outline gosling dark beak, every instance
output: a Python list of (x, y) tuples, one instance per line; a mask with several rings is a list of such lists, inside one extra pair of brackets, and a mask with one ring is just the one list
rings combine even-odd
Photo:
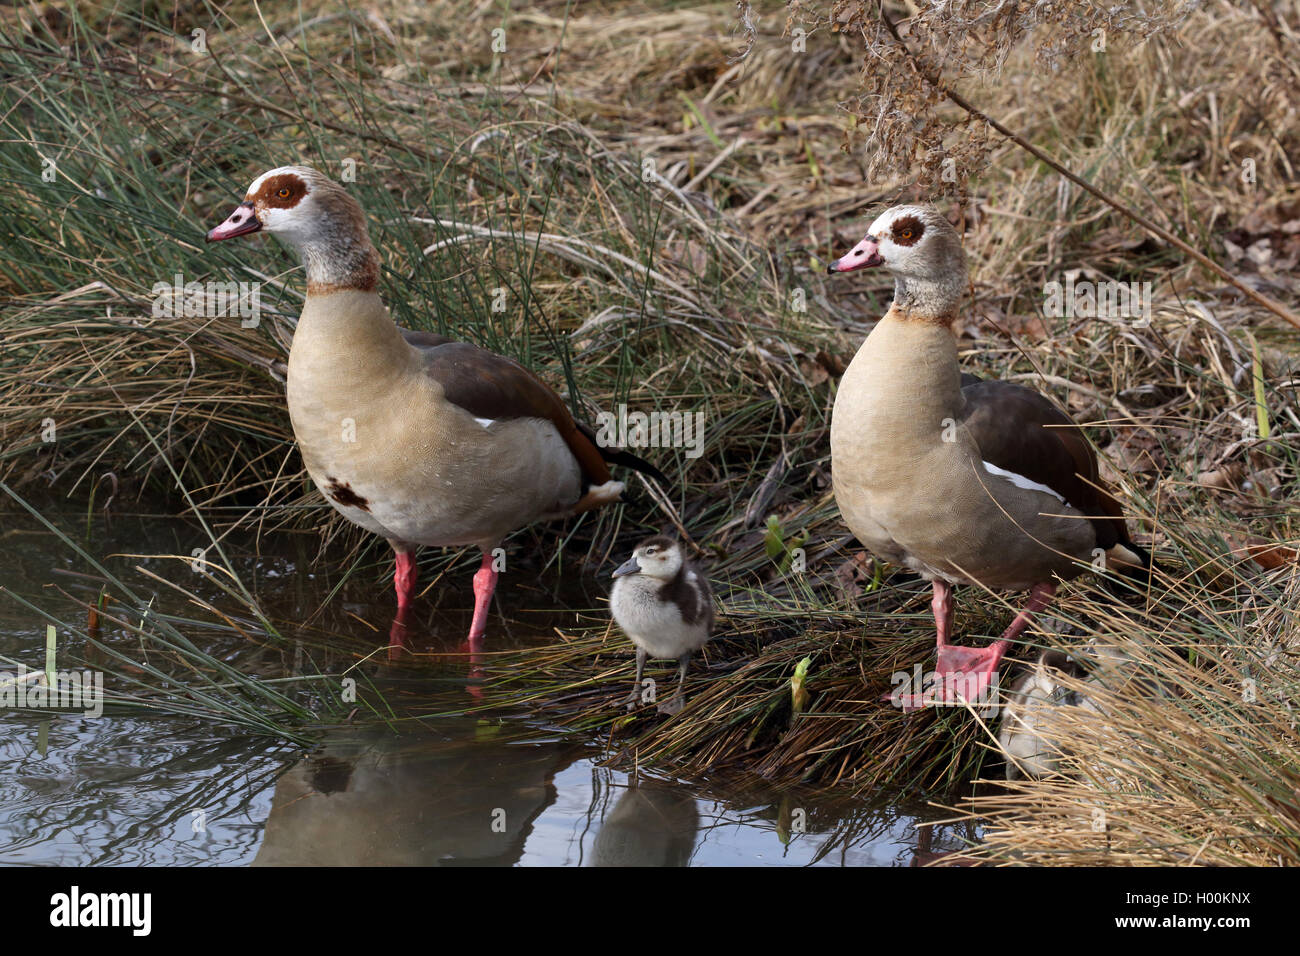
[(616, 569), (612, 574), (612, 578), (617, 578), (628, 575), (639, 573), (641, 569), (634, 555)]
[(211, 242), (224, 240), (252, 233), (260, 230), (262, 226), (255, 213), (252, 201), (246, 201), (237, 206), (224, 222), (207, 233), (206, 241)]

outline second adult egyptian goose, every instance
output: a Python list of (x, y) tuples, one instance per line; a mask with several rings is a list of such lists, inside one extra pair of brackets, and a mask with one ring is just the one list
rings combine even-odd
[[(891, 208), (877, 218), (862, 241), (827, 270), (836, 273), (883, 266), (896, 280), (893, 304), (862, 345), (841, 379), (831, 418), (832, 489), (846, 524), (862, 544), (882, 559), (912, 569), (932, 582), (938, 647), (937, 692), (898, 697), (904, 707), (985, 698), (1006, 649), (1055, 594), (1056, 581), (1073, 578), (1103, 558), (1111, 569), (1137, 577), (1149, 570), (1151, 558), (1131, 540), (1118, 505), (1099, 478), (1095, 455), (1076, 425), (1055, 404), (1031, 389), (1001, 381), (985, 381), (961, 374), (952, 327), (968, 280), (960, 237), (934, 207), (909, 205)], [(1029, 600), (998, 641), (983, 650), (951, 645), (952, 586), (963, 582), (995, 590), (1030, 591)]]
[(577, 514), (619, 500), (624, 485), (611, 479), (607, 461), (617, 461), (662, 479), (656, 469), (626, 452), (599, 448), (591, 434), (576, 424), (562, 399), (526, 368), (509, 358), (435, 334), (398, 328), (376, 290), (380, 264), (359, 204), (339, 185), (309, 166), (284, 166), (258, 176), (229, 218), (206, 235), (210, 242), (266, 230), (296, 250), (306, 270), (307, 293), (288, 361), (287, 402), (295, 436), (310, 477), (332, 505), (352, 522), (387, 539), (395, 551), (398, 611), (393, 637), (400, 642), (416, 578), (417, 547), (478, 545), (484, 556), (474, 579), (475, 607), (469, 635), (471, 645), (481, 639), (500, 568), (492, 553), (507, 534), (534, 521)]

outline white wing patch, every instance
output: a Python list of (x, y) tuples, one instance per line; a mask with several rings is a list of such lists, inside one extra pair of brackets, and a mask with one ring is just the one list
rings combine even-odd
[(982, 461), (985, 470), (991, 474), (1006, 478), (1019, 488), (1044, 492), (1054, 497), (1063, 504), (1069, 506), (1064, 497), (1059, 493), (1045, 484), (1036, 482), (1024, 476), (1001, 468), (986, 461)]
[(482, 427), (485, 429), (489, 428), (494, 422), (496, 420), (484, 418), (477, 418), (473, 419)]
[(625, 489), (624, 483), (612, 480), (601, 485), (590, 487), (584, 497), (591, 495), (593, 502), (607, 503), (618, 501)]

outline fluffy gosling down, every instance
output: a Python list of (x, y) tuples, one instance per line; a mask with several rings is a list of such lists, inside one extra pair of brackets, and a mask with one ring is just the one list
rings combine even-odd
[(647, 658), (677, 660), (679, 665), (678, 686), (672, 698), (658, 704), (657, 711), (672, 715), (681, 711), (684, 701), (683, 686), (691, 655), (709, 640), (713, 621), (712, 592), (707, 579), (686, 556), (679, 542), (662, 535), (646, 539), (637, 546), (629, 559), (613, 572), (614, 584), (610, 599), (611, 615), (637, 648), (635, 685), (626, 702), (627, 710), (633, 710), (641, 696), (643, 670)]
[(1060, 681), (1061, 674), (1080, 681), (1088, 677), (1087, 672), (1075, 659), (1057, 649), (1041, 652), (1036, 662), (1021, 677), (1007, 694), (998, 735), (999, 745), (1006, 759), (1005, 774), (1008, 780), (1043, 777), (1057, 771), (1064, 755), (1059, 742), (1048, 730), (1052, 723), (1052, 712), (1063, 706), (1077, 707), (1093, 713), (1101, 712), (1088, 693), (1070, 689)]

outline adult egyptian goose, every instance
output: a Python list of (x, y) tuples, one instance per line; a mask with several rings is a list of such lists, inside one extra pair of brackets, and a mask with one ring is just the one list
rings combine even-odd
[[(1130, 539), (1120, 508), (1099, 478), (1095, 454), (1072, 420), (1043, 395), (1022, 386), (963, 375), (958, 366), (956, 340), (951, 327), (968, 282), (960, 237), (942, 214), (930, 206), (894, 206), (876, 219), (863, 240), (827, 270), (833, 273), (883, 266), (895, 279), (894, 302), (860, 348), (840, 382), (832, 413), (831, 444), (833, 491), (844, 520), (860, 542), (881, 559), (910, 568), (932, 582), (937, 636), (939, 693), (893, 697), (906, 708), (986, 698), (1005, 650), (1055, 594), (1056, 581), (1076, 577), (1104, 555), (1108, 567), (1137, 578), (1150, 569), (1150, 557)], [(1029, 601), (998, 641), (983, 650), (951, 645), (952, 586), (963, 582), (995, 590), (1030, 591)]]
[(682, 546), (670, 537), (659, 535), (643, 540), (635, 549), (631, 557), (613, 572), (614, 583), (610, 600), (611, 615), (637, 647), (635, 685), (626, 702), (629, 712), (640, 698), (643, 669), (647, 658), (676, 659), (679, 665), (678, 687), (672, 699), (658, 704), (657, 711), (673, 715), (682, 709), (684, 681), (691, 655), (709, 640), (713, 621), (712, 593), (707, 579), (685, 555)]
[(288, 364), (287, 400), (294, 433), (310, 477), (333, 507), (354, 523), (387, 539), (396, 553), (395, 587), (399, 609), (392, 638), (400, 643), (416, 579), (417, 547), (478, 545), (484, 556), (474, 579), (475, 608), (469, 635), (472, 646), (481, 639), (500, 567), (491, 554), (507, 534), (534, 521), (577, 514), (619, 500), (624, 485), (611, 479), (607, 461), (624, 463), (662, 480), (656, 469), (627, 452), (599, 448), (590, 432), (577, 425), (561, 398), (530, 371), (511, 359), (432, 333), (398, 328), (376, 290), (380, 264), (359, 204), (339, 185), (310, 167), (286, 165), (263, 174), (252, 183), (243, 202), (206, 237), (209, 243), (266, 230), (296, 250), (306, 270), (307, 294), (294, 336)]

